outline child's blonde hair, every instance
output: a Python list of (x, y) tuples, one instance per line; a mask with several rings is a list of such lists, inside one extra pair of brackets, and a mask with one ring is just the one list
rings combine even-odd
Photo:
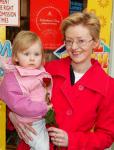
[(12, 62), (14, 65), (18, 65), (18, 63), (17, 63), (15, 58), (17, 57), (17, 53), (20, 52), (22, 52), (29, 48), (33, 44), (37, 42), (41, 45), (42, 53), (42, 63), (44, 63), (44, 53), (41, 41), (39, 37), (38, 37), (36, 33), (29, 31), (20, 31), (16, 36), (13, 41), (12, 52)]

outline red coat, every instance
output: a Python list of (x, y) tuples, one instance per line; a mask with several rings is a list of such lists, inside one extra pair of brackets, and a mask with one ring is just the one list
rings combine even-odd
[(110, 146), (114, 140), (114, 80), (105, 73), (97, 61), (93, 60), (92, 61), (92, 66), (78, 82), (72, 86), (70, 82), (70, 66), (71, 60), (68, 58), (67, 58), (59, 60), (48, 63), (45, 69), (50, 73), (51, 73), (53, 80), (53, 85), (54, 85), (52, 93), (52, 101), (56, 114), (56, 119), (58, 124), (60, 128), (64, 130), (68, 133), (69, 141), (68, 148), (64, 149), (67, 150), (104, 150), (105, 148)]

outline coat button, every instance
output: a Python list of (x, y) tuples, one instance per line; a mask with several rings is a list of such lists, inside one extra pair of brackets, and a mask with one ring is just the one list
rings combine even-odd
[(79, 91), (83, 91), (84, 90), (84, 86), (83, 85), (79, 85), (79, 88), (78, 86)]
[(68, 116), (72, 115), (72, 110), (70, 109), (66, 111), (66, 115)]

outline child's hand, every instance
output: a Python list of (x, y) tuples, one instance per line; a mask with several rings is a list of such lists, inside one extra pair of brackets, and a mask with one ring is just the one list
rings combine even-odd
[(48, 111), (53, 108), (53, 105), (51, 104), (49, 104), (47, 105)]

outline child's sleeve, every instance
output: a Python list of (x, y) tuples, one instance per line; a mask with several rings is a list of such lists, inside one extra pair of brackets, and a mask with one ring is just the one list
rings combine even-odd
[(47, 111), (47, 104), (44, 102), (40, 102), (32, 101), (29, 96), (25, 95), (24, 96), (19, 86), (14, 74), (11, 72), (10, 72), (5, 75), (3, 80), (0, 86), (0, 97), (8, 106), (11, 110), (21, 116), (30, 117), (34, 117), (41, 116), (45, 115), (45, 114)]

